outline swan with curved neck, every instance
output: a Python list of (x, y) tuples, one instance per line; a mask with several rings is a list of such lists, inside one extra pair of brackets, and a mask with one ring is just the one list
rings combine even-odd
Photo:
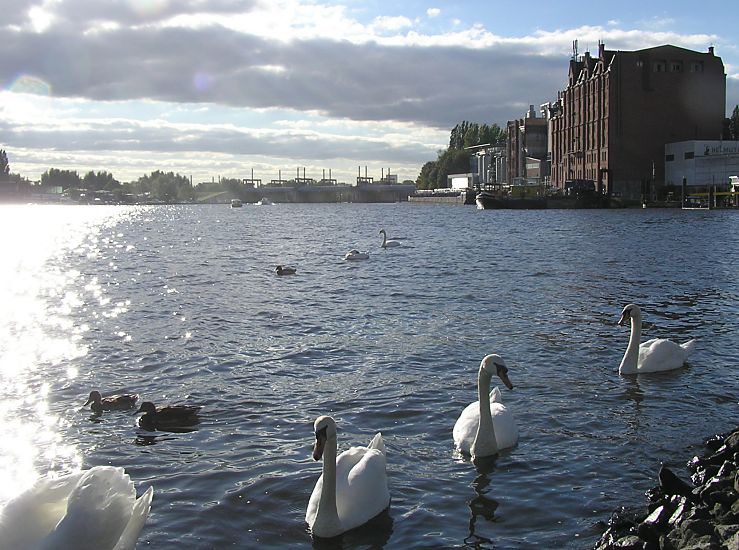
[(314, 536), (324, 538), (334, 537), (365, 523), (386, 509), (391, 502), (387, 484), (385, 448), (380, 432), (376, 434), (367, 447), (353, 447), (343, 452), (337, 458), (337, 433), (335, 421), (329, 416), (320, 416), (314, 424), (316, 440), (313, 452), (313, 460), (323, 459), (322, 475), (317, 481), (310, 498), (305, 518)]
[(490, 354), (482, 359), (478, 374), (478, 392), (479, 400), (470, 404), (465, 408), (456, 422), (453, 431), (453, 437), (456, 445), (462, 452), (471, 454), (472, 458), (496, 455), (500, 450), (514, 446), (518, 439), (518, 428), (512, 413), (503, 405), (500, 391), (497, 387), (490, 391), (491, 380), (493, 375), (497, 375), (510, 390), (514, 388), (508, 376), (508, 370), (502, 358), (496, 354)]
[(383, 237), (383, 241), (381, 245), (382, 248), (395, 247), (400, 246), (401, 242), (397, 240), (388, 240), (387, 238), (386, 231), (382, 228), (379, 232)]
[(642, 318), (640, 307), (634, 304), (628, 304), (623, 310), (618, 324), (622, 326), (630, 320), (631, 331), (628, 345), (619, 367), (619, 374), (633, 374), (668, 371), (682, 367), (690, 354), (694, 351), (697, 340), (693, 339), (683, 344), (679, 344), (667, 339), (652, 339), (641, 343)]

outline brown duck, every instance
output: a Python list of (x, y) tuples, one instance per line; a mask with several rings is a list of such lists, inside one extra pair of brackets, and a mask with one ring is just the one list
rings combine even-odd
[(185, 428), (199, 423), (199, 419), (198, 414), (201, 406), (179, 405), (169, 405), (157, 408), (152, 402), (143, 402), (136, 413), (144, 413), (139, 420), (139, 426), (144, 429), (149, 430)]
[(98, 390), (91, 391), (88, 399), (84, 406), (90, 405), (92, 411), (97, 414), (102, 414), (103, 411), (122, 410), (127, 410), (133, 408), (139, 397), (138, 394), (122, 394), (103, 397)]

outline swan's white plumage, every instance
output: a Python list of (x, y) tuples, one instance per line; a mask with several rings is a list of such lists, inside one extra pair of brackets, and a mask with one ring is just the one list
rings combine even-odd
[(345, 260), (364, 260), (369, 259), (369, 253), (365, 252), (361, 252), (355, 249), (351, 249), (345, 256)]
[[(390, 500), (386, 471), (386, 451), (381, 434), (377, 433), (367, 447), (353, 447), (341, 453), (335, 460), (335, 469), (327, 468), (326, 459), (331, 459), (330, 445), (331, 439), (326, 443), (327, 447), (324, 453), (324, 465), (323, 472), (316, 483), (310, 498), (305, 518), (314, 535), (320, 537), (332, 537), (362, 525), (379, 514), (389, 506)], [(317, 522), (324, 484), (324, 476), (335, 475), (336, 483), (335, 497), (336, 511), (338, 515), (338, 526), (334, 519), (333, 526), (324, 532)], [(333, 437), (333, 456), (335, 456), (336, 437)]]
[(76, 550), (133, 550), (149, 511), (153, 492), (151, 487), (137, 500), (133, 483), (123, 469), (107, 466), (98, 466), (93, 468), (54, 478), (48, 476), (40, 479), (30, 488), (7, 503), (0, 513), (0, 550), (19, 550), (72, 548)]
[[(502, 402), (502, 395), (497, 385), (490, 393), (490, 410), (492, 417), (497, 446), (499, 450), (515, 446), (518, 440), (518, 426), (512, 413)], [(462, 412), (453, 427), (453, 438), (456, 446), (464, 453), (470, 453), (476, 436), (480, 420), (480, 405), (479, 400), (469, 404)]]
[(382, 228), (379, 233), (383, 236), (383, 241), (381, 245), (382, 248), (396, 247), (401, 245), (401, 242), (397, 240), (392, 240), (394, 239), (388, 240), (387, 238), (386, 231)]
[(668, 339), (657, 338), (640, 343), (641, 338), (642, 322), (641, 311), (639, 307), (633, 304), (629, 304), (624, 308), (619, 324), (623, 324), (630, 319), (631, 330), (629, 342), (619, 368), (619, 374), (634, 374), (660, 372), (678, 369), (684, 365), (690, 355), (695, 349), (697, 341), (694, 339), (682, 344), (678, 344)]

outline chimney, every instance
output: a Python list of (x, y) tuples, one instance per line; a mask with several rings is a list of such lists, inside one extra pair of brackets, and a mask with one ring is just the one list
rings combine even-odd
[(714, 46), (709, 46), (708, 51), (708, 52), (710, 55), (714, 55)]

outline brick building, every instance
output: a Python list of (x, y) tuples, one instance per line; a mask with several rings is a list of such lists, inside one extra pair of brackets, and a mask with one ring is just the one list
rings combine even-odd
[(505, 161), (506, 173), (505, 181), (512, 184), (518, 178), (540, 180), (547, 175), (542, 167), (545, 162), (547, 155), (547, 119), (538, 117), (532, 104), (525, 118), (507, 122), (506, 135), (506, 157)]
[(599, 44), (598, 58), (593, 58), (588, 52), (578, 57), (576, 50), (570, 63), (568, 86), (550, 106), (551, 120), (551, 182), (554, 187), (564, 188), (567, 181), (584, 180), (594, 182), (597, 190), (639, 200), (645, 192), (664, 185), (664, 150), (667, 143), (690, 140), (712, 140), (721, 138), (725, 116), (726, 78), (722, 59), (714, 55), (713, 46), (703, 53), (667, 45), (635, 51), (612, 51)]

